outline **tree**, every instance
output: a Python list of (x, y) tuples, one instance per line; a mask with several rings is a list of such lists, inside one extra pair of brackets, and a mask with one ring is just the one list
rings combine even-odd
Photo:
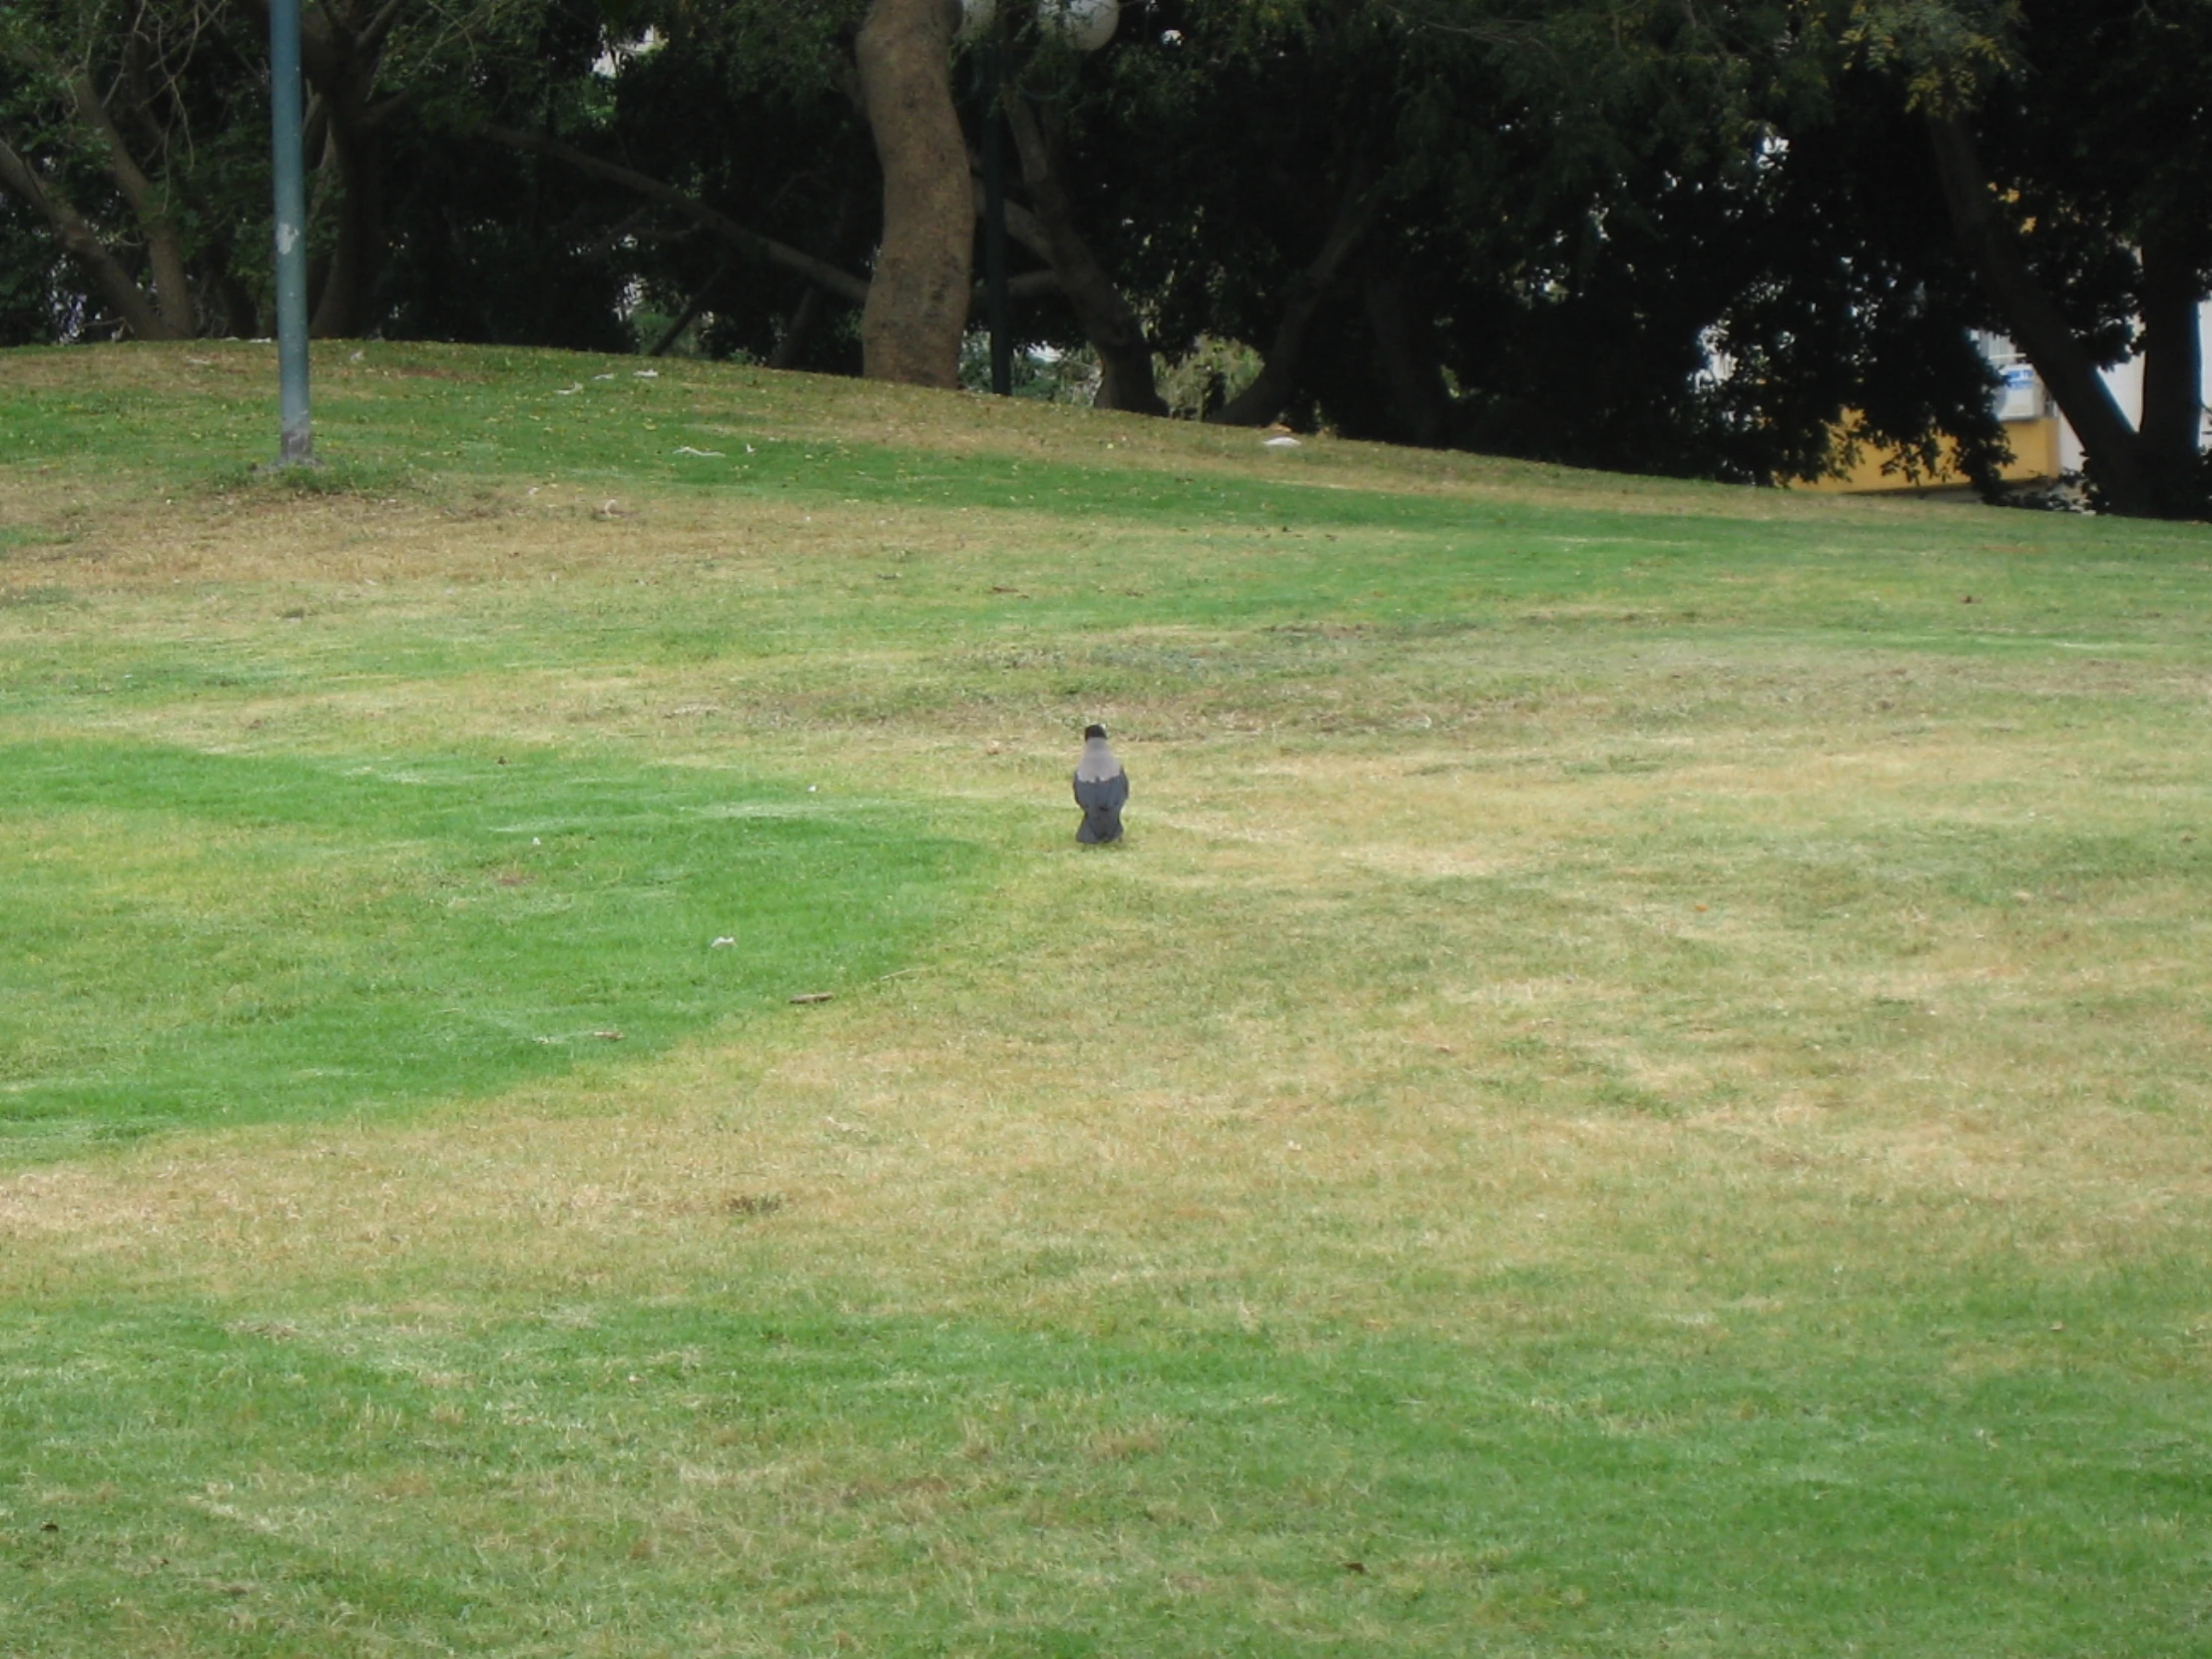
[(1098, 407), (1156, 416), (1169, 412), (1156, 387), (1153, 364), (1154, 346), (1142, 318), (1086, 239), (1065, 181), (1064, 147), (1056, 124), (1033, 108), (1017, 83), (1003, 99), (1003, 117), (1011, 131), (1020, 160), (1021, 178), (1029, 193), (1038, 227), (1037, 249), (1048, 263), (1085, 337), (1098, 353), (1102, 373), (1095, 401)]
[(1593, 464), (1764, 480), (1825, 472), (1846, 409), (1869, 441), (1896, 442), (1932, 465), (1939, 420), (1982, 472), (1998, 446), (1985, 373), (1964, 332), (1983, 318), (1929, 215), (1904, 213), (1849, 165), (1886, 173), (1914, 135), (1899, 122), (1842, 121), (1823, 142), (1791, 146), (1775, 123), (1825, 85), (1793, 48), (1790, 8), (1435, 0), (1253, 7), (1224, 0), (1178, 0), (1155, 13), (1163, 32), (1110, 47), (1098, 76), (1057, 90), (1048, 103), (1068, 134), (1068, 192), (1160, 341), (1226, 334), (1265, 348), (1262, 375), (1211, 412), (1223, 420), (1325, 419), (1354, 435), (1526, 453)]
[[(621, 281), (580, 258), (570, 192), (547, 197), (530, 165), (478, 141), (472, 129), (486, 116), (541, 124), (591, 101), (594, 65), (606, 49), (606, 18), (592, 0), (305, 0), (300, 55), (309, 92), (304, 143), (311, 162), (310, 331), (318, 337), (356, 336), (409, 319), (450, 337), (524, 339), (566, 344), (607, 344), (623, 332), (613, 315), (586, 321), (576, 305), (587, 294), (606, 310), (617, 304)], [(266, 21), (267, 0), (253, 0), (257, 17)], [(517, 279), (534, 265), (536, 280)]]
[(665, 315), (696, 317), (701, 348), (716, 356), (738, 351), (781, 366), (852, 373), (861, 368), (856, 312), (867, 300), (869, 256), (877, 240), (879, 195), (870, 137), (859, 110), (850, 47), (862, 3), (795, 7), (772, 0), (731, 0), (714, 8), (661, 4), (628, 20), (641, 47), (622, 56), (598, 119), (575, 129), (574, 146), (623, 167), (627, 203), (608, 205), (606, 238), (621, 244), (628, 269), (653, 308)]
[(150, 0), (127, 8), (112, 0), (25, 0), (0, 19), (0, 63), (11, 71), (0, 99), (0, 187), (43, 223), (123, 330), (143, 339), (183, 339), (210, 327), (252, 325), (253, 310), (233, 273), (231, 236), (237, 213), (224, 179), (232, 136), (258, 103), (258, 91), (232, 46), (215, 0)]
[[(2130, 515), (2187, 516), (2205, 511), (2209, 479), (2199, 450), (2201, 346), (2197, 309), (2212, 283), (2212, 95), (2202, 68), (2212, 57), (2212, 10), (2197, 0), (1859, 0), (1831, 22), (1839, 41), (1886, 73), (1897, 97), (1923, 119), (1953, 231), (2005, 330), (2035, 366), (2084, 444), (2094, 494), (2107, 510)], [(2143, 353), (2145, 396), (2141, 424), (2131, 423), (2097, 373), (2133, 345)]]
[(47, 342), (76, 334), (83, 326), (82, 298), (74, 284), (81, 279), (71, 268), (70, 260), (55, 244), (50, 225), (24, 201), (0, 187), (0, 347)]
[[(535, 112), (582, 85), (601, 48), (601, 20), (589, 0), (479, 0), (434, 7), (425, 0), (308, 0), (301, 15), (310, 183), (310, 305), (317, 335), (367, 333), (411, 310), (415, 325), (464, 337), (500, 337), (497, 319), (475, 323), (492, 288), (518, 316), (512, 334), (604, 344), (620, 336), (617, 281), (551, 281), (551, 273), (574, 276), (560, 233), (533, 214), (532, 193), (506, 154), (468, 143), (448, 118), (455, 105), (522, 100)], [(25, 0), (0, 12), (0, 63), (16, 71), (0, 84), (0, 192), (36, 218), (81, 272), (91, 307), (63, 297), (48, 306), (69, 331), (106, 324), (142, 338), (178, 338), (201, 332), (253, 333), (270, 306), (267, 0)], [(476, 227), (510, 249), (474, 281), (453, 282), (456, 262), (437, 258), (453, 240), (457, 207), (468, 200), (497, 205)], [(595, 326), (579, 326), (573, 302), (587, 292), (600, 309)], [(515, 275), (533, 270), (538, 303), (518, 302)], [(386, 277), (396, 248), (407, 274), (404, 296)]]
[(873, 0), (853, 44), (859, 84), (882, 175), (882, 232), (860, 329), (867, 376), (949, 388), (957, 385), (959, 345), (968, 317), (975, 213), (966, 148), (950, 93), (950, 47), (959, 16), (956, 0)]
[[(2191, 511), (2202, 501), (2195, 310), (2212, 265), (2205, 0), (1151, 0), (1092, 55), (1058, 43), (1028, 0), (1000, 6), (989, 48), (1006, 66), (995, 110), (968, 84), (982, 54), (950, 0), (305, 0), (315, 330), (745, 353), (769, 362), (951, 385), (972, 309), (978, 155), (992, 118), (1011, 136), (1014, 324), (1026, 340), (1096, 347), (1103, 405), (1161, 413), (1152, 361), (1210, 335), (1259, 349), (1260, 374), (1212, 399), (1214, 420), (1326, 422), (1357, 435), (1764, 482), (1831, 468), (1838, 425), (1925, 468), (1946, 453), (1991, 485), (2003, 443), (1968, 327), (2000, 327), (2027, 348), (2088, 443), (2098, 497), (2121, 511)], [(20, 251), (0, 291), (0, 330), (179, 332), (254, 327), (268, 300), (264, 0), (17, 0), (0, 19), (0, 246)], [(2148, 362), (2141, 427), (2119, 417), (2096, 374), (2134, 343)]]

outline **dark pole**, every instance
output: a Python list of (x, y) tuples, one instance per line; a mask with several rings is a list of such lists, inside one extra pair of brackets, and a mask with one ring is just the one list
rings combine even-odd
[(271, 0), (270, 9), (276, 262), (280, 404), (279, 467), (312, 461), (309, 405), (306, 288), (305, 215), (303, 177), (299, 0)]
[(983, 153), (985, 196), (985, 260), (988, 321), (991, 335), (991, 377), (993, 394), (1004, 396), (1012, 394), (1012, 341), (1008, 311), (1003, 123), (999, 107), (1002, 80), (1000, 43), (994, 38), (985, 46), (983, 129)]

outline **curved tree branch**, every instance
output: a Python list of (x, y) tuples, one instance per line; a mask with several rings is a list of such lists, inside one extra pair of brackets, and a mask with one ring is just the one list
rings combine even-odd
[(2113, 511), (2131, 516), (2154, 511), (2143, 474), (2138, 435), (2099, 374), (2097, 365), (2029, 268), (2013, 228), (2000, 216), (1969, 131), (1956, 115), (1930, 112), (1927, 121), (1941, 188), (1955, 235), (2015, 342), (2035, 367), (2084, 444), (2100, 491)]
[(1212, 424), (1262, 426), (1279, 416), (1292, 397), (1305, 342), (1330, 283), (1376, 222), (1382, 205), (1382, 192), (1356, 180), (1344, 192), (1332, 229), (1313, 262), (1288, 286), (1283, 314), (1260, 375), (1225, 406), (1204, 417)]
[[(1020, 204), (1009, 200), (1004, 205), (1007, 232), (1012, 239), (1040, 259), (1051, 262), (1050, 246), (1045, 229), (1036, 215)], [(970, 155), (971, 179), (976, 217), (980, 221), (986, 212), (986, 188), (982, 179), (975, 174), (976, 160)]]
[(828, 291), (854, 304), (866, 304), (868, 281), (794, 248), (754, 232), (689, 195), (647, 175), (592, 156), (548, 135), (486, 124), (476, 129), (482, 136), (510, 148), (549, 157), (681, 212), (749, 257), (792, 270)]
[(1019, 94), (1005, 100), (1005, 112), (1046, 246), (1045, 251), (1087, 336), (1099, 353), (1102, 370), (1097, 406), (1159, 416), (1169, 412), (1154, 383), (1152, 348), (1144, 324), (1077, 229), (1073, 207), (1052, 161), (1048, 136)]
[(0, 185), (18, 195), (46, 219), (64, 250), (85, 269), (96, 286), (137, 338), (153, 340), (188, 338), (190, 332), (173, 327), (105, 246), (100, 237), (67, 200), (47, 188), (30, 166), (6, 143), (0, 140)]
[(69, 77), (68, 86), (79, 119), (100, 139), (107, 153), (109, 171), (145, 231), (154, 282), (156, 304), (165, 323), (181, 338), (193, 334), (194, 309), (182, 242), (165, 193), (151, 181), (137, 163), (105, 103), (100, 98), (89, 75), (79, 72)]

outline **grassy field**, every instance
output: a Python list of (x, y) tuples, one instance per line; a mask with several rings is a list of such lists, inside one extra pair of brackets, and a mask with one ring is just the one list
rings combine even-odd
[[(1256, 435), (704, 365), (367, 343), (316, 349), (319, 474), (272, 479), (274, 357), (250, 344), (0, 353), (0, 1652), (15, 1655), (1537, 1655), (2197, 1656), (2212, 1650), (2212, 532), (1922, 503), (1822, 500)], [(1080, 850), (1065, 781), (1086, 719), (1110, 725), (1135, 782), (1127, 843)]]

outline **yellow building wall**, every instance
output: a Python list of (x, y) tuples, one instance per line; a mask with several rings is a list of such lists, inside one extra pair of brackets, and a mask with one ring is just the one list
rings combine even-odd
[[(1798, 486), (1824, 493), (1881, 493), (1962, 488), (1965, 481), (1955, 466), (1955, 446), (1945, 438), (1936, 474), (1912, 480), (1901, 470), (1884, 471), (1885, 463), (1895, 461), (1898, 451), (1863, 445), (1857, 460), (1845, 473)], [(2032, 483), (2053, 480), (2059, 476), (2059, 421), (2055, 415), (2002, 423), (2014, 457), (2000, 474), (2007, 483)]]

